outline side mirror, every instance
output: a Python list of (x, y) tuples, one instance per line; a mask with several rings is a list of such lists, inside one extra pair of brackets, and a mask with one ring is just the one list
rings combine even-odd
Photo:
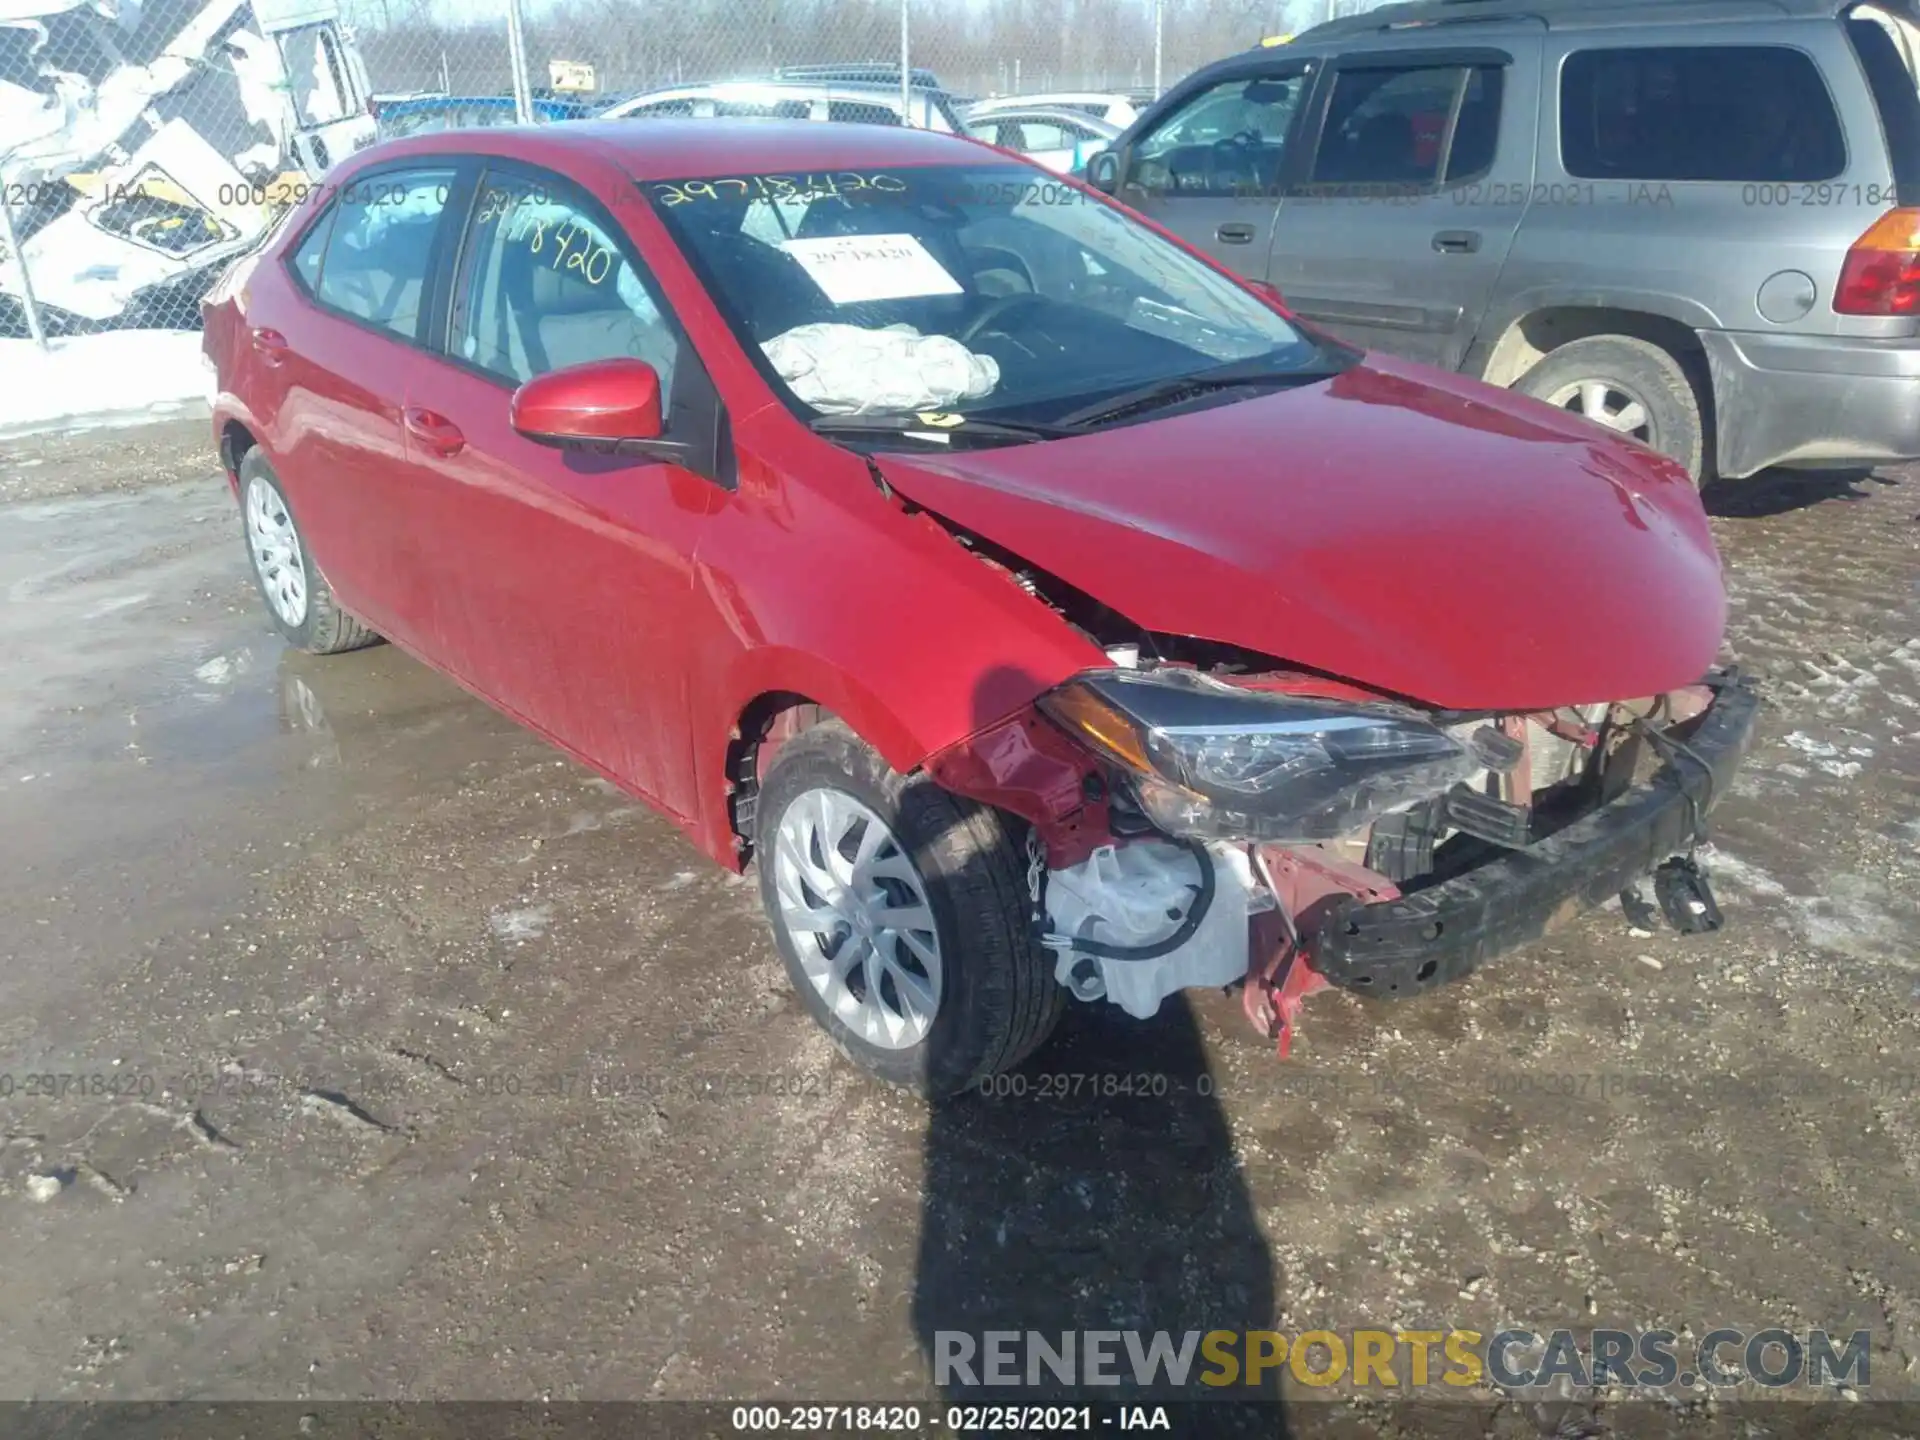
[(1244, 282), (1248, 288), (1266, 300), (1285, 310), (1287, 307), (1280, 289), (1269, 281), (1248, 279)]
[(1085, 172), (1087, 183), (1097, 190), (1109, 195), (1116, 194), (1120, 186), (1121, 167), (1118, 153), (1110, 148), (1095, 153), (1086, 163)]
[(614, 453), (679, 458), (688, 447), (661, 438), (664, 429), (659, 377), (653, 366), (637, 359), (615, 358), (585, 363), (535, 377), (521, 386), (511, 398), (509, 418), (514, 431), (535, 442), (564, 448), (579, 447)]

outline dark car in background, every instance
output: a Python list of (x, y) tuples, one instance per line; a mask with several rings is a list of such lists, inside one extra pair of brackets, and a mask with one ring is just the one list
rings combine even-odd
[(1920, 51), (1920, 13), (1906, 0), (1696, 0), (1431, 0), (1376, 9), (1216, 63), (1183, 80), (1088, 166), (1089, 180), (1248, 277), (1276, 284), (1293, 311), (1352, 342), (1518, 389), (1656, 447), (1700, 477), (1743, 477), (1771, 465), (1838, 466), (1920, 458), (1920, 103), (1912, 57)]

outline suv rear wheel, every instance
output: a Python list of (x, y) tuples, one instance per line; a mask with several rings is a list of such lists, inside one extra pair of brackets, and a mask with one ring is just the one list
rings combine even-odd
[(1573, 341), (1554, 350), (1515, 384), (1517, 390), (1646, 444), (1677, 461), (1698, 484), (1704, 469), (1705, 438), (1700, 404), (1686, 372), (1673, 356), (1650, 342), (1629, 336), (1603, 335)]
[(755, 851), (762, 901), (791, 982), (805, 1007), (851, 1060), (882, 1080), (934, 1097), (954, 1094), (1018, 1064), (1048, 1037), (1064, 1010), (1065, 992), (1053, 978), (1051, 958), (1032, 934), (1020, 829), (1000, 813), (944, 790), (924, 775), (901, 776), (841, 722), (828, 720), (782, 745), (756, 799)]

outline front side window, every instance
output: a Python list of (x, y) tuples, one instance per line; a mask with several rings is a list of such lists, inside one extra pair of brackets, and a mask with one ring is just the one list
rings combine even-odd
[(741, 340), (784, 385), (802, 417), (933, 406), (977, 418), (1050, 420), (1109, 394), (1229, 365), (1252, 364), (1266, 371), (1304, 371), (1327, 361), (1321, 347), (1230, 278), (1084, 190), (1036, 177), (1025, 164), (996, 163), (808, 175), (742, 176), (646, 183), (643, 188)]
[(648, 361), (660, 375), (663, 405), (669, 395), (679, 343), (670, 324), (625, 251), (585, 203), (542, 180), (494, 174), (481, 187), (464, 248), (463, 272), (455, 284), (452, 352), (466, 362), (516, 385), (540, 374), (596, 360), (627, 357)]
[(1785, 46), (1721, 46), (1585, 50), (1568, 55), (1561, 72), (1561, 158), (1567, 174), (1581, 178), (1656, 181), (1811, 182), (1835, 178), (1847, 167), (1844, 135), (1829, 92), (1812, 58)]
[[(1314, 184), (1426, 185), (1472, 177), (1491, 168), (1498, 123), (1502, 71), (1497, 67), (1429, 66), (1425, 67), (1343, 69), (1336, 77), (1311, 175)], [(1451, 153), (1447, 155), (1449, 122), (1453, 123)]]
[(1194, 196), (1260, 194), (1276, 192), (1289, 133), (1307, 85), (1304, 69), (1221, 82), (1196, 94), (1135, 145), (1130, 181), (1152, 193)]
[(417, 337), (435, 240), (454, 179), (452, 168), (378, 174), (348, 182), (336, 200), (314, 293), (322, 304), (410, 340)]
[(992, 120), (981, 122), (972, 130), (974, 137), (986, 140), (1002, 148), (1024, 153), (1070, 150), (1083, 141), (1094, 137), (1091, 131), (1050, 119), (1027, 119), (1023, 120)]

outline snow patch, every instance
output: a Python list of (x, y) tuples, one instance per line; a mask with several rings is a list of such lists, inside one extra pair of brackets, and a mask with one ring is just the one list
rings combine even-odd
[(1838, 748), (1829, 743), (1816, 740), (1799, 731), (1795, 731), (1785, 737), (1785, 744), (1810, 756), (1819, 757), (1836, 757), (1841, 753)]
[(202, 353), (199, 332), (125, 330), (51, 340), (47, 352), (25, 339), (0, 340), (0, 432), (16, 434), (83, 423), (111, 423), (144, 420), (195, 404), (210, 405), (217, 386), (212, 368)]
[(553, 907), (550, 903), (497, 911), (489, 916), (489, 925), (496, 938), (505, 941), (519, 943), (542, 937), (551, 923)]

